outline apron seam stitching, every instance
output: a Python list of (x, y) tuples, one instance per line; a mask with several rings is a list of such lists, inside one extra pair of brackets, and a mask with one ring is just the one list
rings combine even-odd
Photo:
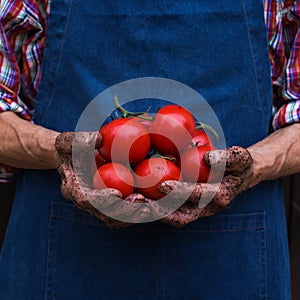
[(166, 296), (166, 283), (167, 269), (167, 265), (166, 252), (167, 254), (166, 247), (166, 232), (164, 232), (163, 235), (163, 255), (164, 259), (163, 268), (163, 298), (166, 299), (167, 299)]
[[(266, 230), (264, 225), (264, 229), (261, 230), (261, 242), (262, 250), (261, 248), (262, 254), (261, 261), (262, 265), (263, 277), (263, 283), (261, 288), (262, 290), (262, 297), (263, 299), (267, 299), (268, 298), (267, 285), (267, 270), (266, 251)], [(263, 221), (265, 224), (265, 219)]]
[(60, 67), (63, 54), (63, 51), (65, 46), (65, 42), (66, 32), (68, 28), (69, 20), (71, 13), (73, 2), (73, 0), (70, 0), (68, 12), (66, 16), (66, 22), (65, 27), (63, 32), (63, 36), (61, 42), (61, 46), (59, 50), (59, 53), (58, 60), (55, 72), (53, 83), (52, 94), (48, 101), (47, 105), (44, 110), (41, 118), (41, 122), (44, 122), (46, 115), (53, 100), (55, 93), (55, 88), (57, 84), (57, 76)]
[(156, 272), (156, 277), (155, 275), (156, 279), (155, 281), (156, 293), (156, 297), (155, 295), (156, 300), (160, 299), (159, 298), (159, 261), (160, 263), (159, 256), (159, 248), (158, 241), (157, 239), (157, 243), (156, 252), (157, 250), (156, 259), (156, 265), (157, 263)]
[(53, 288), (53, 283), (51, 280), (51, 276), (53, 275), (50, 275), (51, 270), (53, 271), (54, 260), (53, 259), (53, 239), (54, 233), (52, 217), (53, 211), (53, 202), (51, 205), (49, 217), (48, 228), (48, 239), (47, 256), (46, 267), (45, 286), (45, 299), (51, 299), (51, 296), (53, 296), (51, 292), (51, 288)]
[[(261, 94), (259, 80), (259, 75), (257, 67), (257, 60), (255, 54), (254, 47), (253, 49), (252, 35), (249, 23), (249, 14), (246, 8), (245, 0), (241, 0), (243, 8), (247, 30), (247, 34), (252, 58), (255, 75), (255, 84), (259, 102), (260, 106), (265, 117), (267, 117), (266, 114), (266, 112), (264, 107), (262, 104)], [(261, 120), (262, 122), (262, 117)]]

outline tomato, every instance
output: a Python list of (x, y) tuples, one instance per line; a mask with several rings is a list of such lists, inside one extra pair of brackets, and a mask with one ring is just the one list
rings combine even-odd
[[(209, 165), (207, 165), (203, 159), (204, 154), (208, 151), (212, 150), (211, 145), (203, 145), (205, 146), (192, 147), (188, 148), (181, 156), (181, 160), (180, 165), (184, 180), (188, 182), (192, 182), (205, 183), (207, 182), (210, 175), (211, 169)], [(222, 175), (222, 171), (217, 171), (213, 170), (215, 171), (211, 174), (211, 182), (215, 182), (221, 179)]]
[(127, 167), (122, 164), (114, 162), (110, 162), (103, 165), (98, 168), (94, 175), (93, 182), (94, 189), (114, 188), (118, 190), (122, 193), (122, 198), (125, 198), (134, 192), (134, 179), (131, 172)]
[(105, 160), (104, 159), (99, 153), (98, 151), (95, 155), (95, 161), (97, 168), (98, 168), (104, 164), (105, 164)]
[(133, 119), (140, 123), (141, 124), (143, 124), (148, 130), (151, 126), (153, 121), (153, 119), (149, 114), (145, 113), (146, 114), (140, 114), (142, 115), (132, 117), (132, 119)]
[(203, 129), (196, 129), (191, 141), (193, 145), (198, 146), (203, 146), (208, 144), (209, 145), (213, 148), (214, 148), (213, 143), (210, 138)]
[(170, 155), (166, 155), (162, 157), (170, 161), (177, 166), (179, 165), (180, 160), (180, 156)]
[(146, 127), (142, 124), (133, 119), (127, 118), (120, 118), (113, 121), (101, 127), (99, 131), (102, 137), (102, 141), (99, 149), (99, 152), (103, 158), (107, 161), (125, 162), (136, 163), (144, 159), (149, 151), (151, 142), (150, 140), (150, 136)]
[(91, 175), (94, 176), (96, 170), (101, 166), (106, 163), (102, 156), (101, 156), (97, 150), (94, 150), (94, 155), (92, 156), (91, 165)]
[(177, 105), (168, 105), (159, 109), (151, 126), (149, 130), (153, 149), (157, 151), (163, 155), (168, 155), (170, 154), (177, 157), (180, 151), (187, 147), (190, 142), (195, 131), (195, 122), (192, 114), (188, 110), (181, 106)]
[(168, 160), (158, 157), (153, 157), (148, 159), (144, 160), (137, 165), (134, 170), (134, 178), (136, 186), (136, 191), (141, 194), (148, 198), (155, 200), (162, 198), (165, 194), (161, 193), (158, 189), (158, 185), (162, 182), (166, 180), (181, 180), (181, 173), (179, 168), (174, 164)]

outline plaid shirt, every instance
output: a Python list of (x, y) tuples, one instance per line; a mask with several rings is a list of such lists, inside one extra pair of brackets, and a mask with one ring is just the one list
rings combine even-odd
[[(13, 111), (24, 119), (31, 120), (41, 76), (41, 66), (45, 45), (47, 20), (50, 12), (50, 0), (1, 0), (0, 55), (0, 111)], [(277, 129), (292, 123), (300, 121), (300, 32), (299, 28), (300, 20), (300, 0), (263, 0), (265, 17), (269, 46), (271, 73), (274, 90), (274, 107), (273, 128)], [(0, 181), (7, 181), (11, 176), (11, 168), (0, 166)]]

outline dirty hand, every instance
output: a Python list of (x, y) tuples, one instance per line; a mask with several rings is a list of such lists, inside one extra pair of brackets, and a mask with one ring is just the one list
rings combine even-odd
[[(61, 177), (61, 191), (63, 196), (73, 202), (77, 208), (81, 209), (88, 212), (106, 224), (109, 228), (117, 228), (130, 226), (133, 222), (124, 222), (118, 220), (138, 220), (142, 214), (149, 214), (148, 208), (144, 206), (139, 209), (132, 210), (132, 202), (136, 202), (145, 201), (141, 195), (135, 194), (128, 196), (125, 200), (121, 199), (121, 192), (115, 189), (108, 188), (100, 190), (94, 190), (92, 185), (90, 164), (94, 158), (94, 149), (100, 146), (101, 140), (100, 132), (64, 132), (56, 137), (55, 147), (60, 159), (60, 164), (58, 167), (58, 171)], [(113, 212), (114, 218), (108, 216), (102, 211)], [(95, 207), (101, 208), (101, 211)]]
[[(169, 195), (172, 191), (172, 197), (178, 200), (184, 197), (188, 198), (186, 202), (176, 211), (161, 220), (163, 222), (178, 227), (182, 227), (200, 218), (216, 214), (219, 210), (227, 206), (234, 199), (237, 194), (246, 189), (248, 185), (248, 181), (251, 177), (253, 170), (253, 160), (249, 152), (244, 148), (238, 146), (234, 146), (223, 150), (214, 150), (207, 152), (204, 156), (205, 162), (217, 169), (225, 166), (225, 171), (224, 176), (220, 184), (209, 184), (197, 183), (193, 184), (185, 182), (173, 181), (168, 181), (161, 183), (160, 190)], [(212, 199), (206, 206), (205, 199)]]

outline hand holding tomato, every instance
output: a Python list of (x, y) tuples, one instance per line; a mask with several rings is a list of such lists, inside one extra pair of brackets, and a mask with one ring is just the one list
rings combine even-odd
[[(85, 210), (104, 222), (110, 227), (122, 227), (145, 220), (162, 218), (163, 222), (179, 227), (183, 226), (202, 217), (213, 215), (231, 202), (233, 198), (247, 186), (247, 180), (252, 176), (253, 161), (249, 153), (246, 149), (237, 146), (222, 150), (217, 150), (204, 130), (196, 130), (193, 115), (183, 107), (176, 105), (168, 105), (159, 109), (153, 120), (147, 119), (147, 126), (140, 122), (136, 114), (116, 119), (101, 127), (99, 132), (64, 133), (58, 136), (56, 142), (56, 149), (61, 158), (61, 164), (58, 169), (62, 179), (62, 194), (68, 199), (72, 200), (78, 208)], [(167, 157), (176, 158), (178, 165), (171, 162)], [(165, 193), (169, 195), (161, 202), (156, 200), (164, 198)], [(147, 205), (132, 205), (132, 203), (143, 203)], [(155, 150), (157, 157), (151, 156)], [(226, 175), (222, 178), (224, 170)]]
[[(61, 177), (61, 191), (63, 196), (73, 202), (77, 208), (81, 209), (88, 212), (96, 217), (107, 225), (112, 228), (126, 227), (132, 224), (119, 221), (109, 217), (95, 208), (100, 206), (106, 210), (116, 211), (117, 214), (124, 216), (129, 211), (128, 206), (133, 202), (147, 201), (141, 195), (133, 194), (129, 195), (125, 200), (121, 199), (122, 195), (119, 190), (111, 188), (105, 188), (98, 190), (92, 188), (90, 164), (91, 159), (94, 158), (94, 148), (98, 148), (101, 143), (101, 135), (97, 132), (81, 132), (77, 133), (71, 132), (66, 132), (58, 135), (55, 145), (57, 151), (61, 159), (61, 163), (57, 169)], [(141, 214), (148, 213), (147, 207), (143, 207), (143, 211), (135, 210), (129, 218), (133, 220)], [(74, 144), (76, 149), (73, 148)]]
[[(167, 181), (160, 184), (160, 191), (166, 194), (172, 192), (172, 196), (176, 199), (184, 197), (188, 198), (187, 202), (175, 212), (174, 212), (163, 219), (162, 222), (178, 227), (184, 226), (200, 218), (210, 216), (215, 214), (221, 209), (229, 205), (236, 195), (246, 189), (247, 183), (250, 178), (253, 174), (253, 160), (248, 150), (238, 146), (234, 146), (223, 150), (213, 150), (208, 152), (204, 155), (204, 159), (207, 164), (212, 165), (216, 167), (225, 165), (225, 173), (220, 185), (214, 183), (210, 184), (204, 183), (197, 183), (193, 184), (185, 182), (173, 181)], [(206, 207), (199, 206), (199, 202), (207, 196), (209, 197), (211, 193), (215, 195)]]

